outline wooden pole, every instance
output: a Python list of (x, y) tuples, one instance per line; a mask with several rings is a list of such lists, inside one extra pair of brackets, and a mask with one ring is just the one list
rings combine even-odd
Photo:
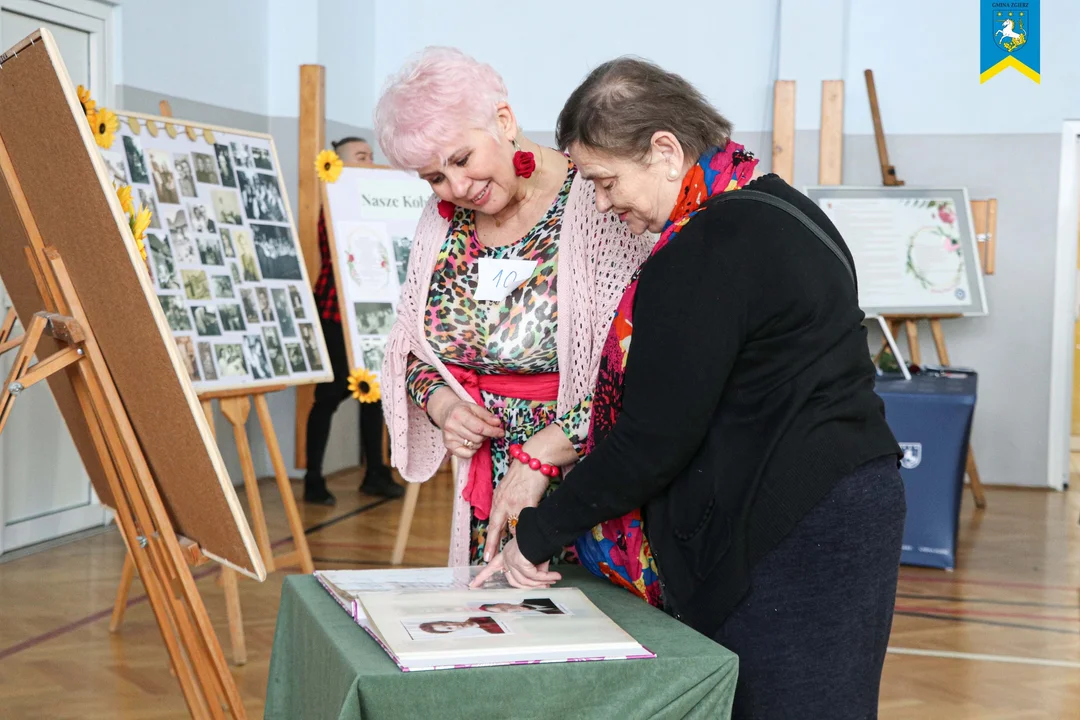
[(879, 109), (875, 83), (872, 70), (866, 69), (864, 73), (866, 82), (875, 134), (883, 182), (887, 186), (901, 186), (905, 183), (897, 177), (895, 168), (889, 162), (888, 152)]
[(821, 116), (819, 154), (819, 185), (842, 185), (843, 151), (843, 130), (844, 82), (840, 80), (824, 80), (822, 84)]
[(777, 80), (774, 87), (774, 109), (773, 126), (772, 171), (790, 184), (794, 183), (795, 104), (795, 81), (787, 80)]

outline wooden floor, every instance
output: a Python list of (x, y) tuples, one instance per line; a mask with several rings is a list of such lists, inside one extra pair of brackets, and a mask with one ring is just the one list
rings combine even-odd
[[(886, 662), (880, 701), (882, 719), (915, 720), (979, 718), (986, 720), (1080, 718), (1080, 492), (989, 489), (989, 510), (978, 514), (966, 494), (962, 517), (959, 569), (954, 572), (902, 567), (890, 653)], [(124, 624), (115, 636), (108, 632), (109, 616), (125, 553), (117, 532), (110, 532), (0, 564), (0, 718), (119, 719), (159, 720), (188, 717), (181, 695), (167, 668), (167, 658), (149, 607), (136, 581)], [(351, 472), (334, 477), (330, 486), (339, 498), (336, 508), (300, 506), (316, 564), (319, 568), (365, 568), (387, 566), (401, 502), (381, 500), (357, 493), (358, 474)], [(262, 584), (240, 579), (249, 662), (233, 669), (250, 717), (262, 717), (268, 667), (282, 576), (279, 571)], [(449, 535), (450, 483), (442, 476), (423, 487), (405, 564), (416, 566), (445, 565)], [(211, 565), (198, 568), (198, 584), (228, 656), (229, 652), (223, 595)], [(287, 538), (287, 528), (273, 483), (261, 485), (272, 540)]]

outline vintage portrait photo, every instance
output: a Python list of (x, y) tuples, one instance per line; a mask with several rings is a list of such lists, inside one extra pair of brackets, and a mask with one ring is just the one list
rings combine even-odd
[(234, 263), (228, 263), (230, 269), (231, 275), (235, 285), (240, 285), (242, 281), (238, 265)]
[(317, 342), (312, 324), (308, 323), (301, 323), (299, 326), (301, 337), (310, 369), (315, 372), (320, 372), (324, 369), (319, 353), (319, 347)]
[(452, 634), (456, 638), (469, 638), (498, 636), (511, 634), (508, 628), (496, 618), (489, 615), (478, 615), (473, 617), (467, 617), (440, 619), (402, 619), (402, 624), (412, 640), (420, 641), (437, 639), (441, 636)]
[(238, 343), (216, 344), (215, 351), (219, 372), (222, 377), (240, 377), (248, 375), (248, 369), (242, 345)]
[[(542, 597), (536, 598), (526, 598), (518, 603), (499, 602), (495, 603), (477, 603), (474, 610), (484, 613), (503, 614), (510, 614), (518, 616), (529, 615), (573, 615), (550, 598)], [(470, 612), (474, 609), (470, 607)]]
[(240, 172), (239, 176), (240, 190), (247, 219), (258, 221), (284, 222), (287, 220), (276, 176), (259, 173)]
[(406, 279), (411, 248), (412, 239), (410, 237), (394, 236), (391, 238), (394, 253), (397, 273), (399, 283), (403, 285)]
[(198, 182), (216, 185), (220, 184), (218, 176), (218, 172), (215, 158), (210, 155), (196, 152), (192, 154), (194, 161), (196, 178)]
[(189, 375), (190, 380), (195, 381), (201, 380), (200, 372), (197, 364), (194, 344), (191, 338), (187, 336), (176, 337), (177, 345)]
[(160, 237), (154, 233), (147, 233), (147, 245), (155, 271), (154, 275), (161, 290), (177, 290), (181, 288), (177, 275), (172, 251), (168, 244), (168, 239), (164, 236)]
[(359, 341), (360, 347), (363, 357), (364, 367), (373, 372), (381, 373), (384, 361), (385, 350), (387, 339), (384, 337), (362, 337)]
[(244, 345), (247, 358), (253, 377), (257, 380), (265, 380), (273, 378), (273, 372), (269, 357), (260, 335), (244, 335)]
[(130, 172), (131, 182), (139, 184), (150, 184), (150, 179), (145, 160), (141, 148), (138, 143), (136, 138), (124, 134), (123, 141), (128, 168)]
[(260, 319), (254, 293), (250, 288), (241, 288), (240, 293), (245, 316), (247, 322), (255, 324), (259, 323)]
[(297, 336), (295, 326), (291, 315), (289, 302), (288, 302), (285, 289), (279, 288), (273, 288), (271, 292), (273, 299), (282, 334), (285, 337), (292, 338)]
[(266, 279), (287, 280), (302, 280), (303, 278), (296, 246), (293, 242), (289, 228), (280, 226), (251, 224), (254, 235), (254, 242), (262, 277)]
[(211, 192), (211, 198), (214, 208), (217, 220), (222, 223), (234, 225), (243, 225), (238, 195), (235, 190), (220, 190), (216, 189)]
[(181, 274), (186, 296), (190, 300), (208, 300), (212, 299), (209, 281), (206, 272), (201, 270), (182, 269)]
[(195, 233), (217, 233), (215, 221), (211, 218), (206, 205), (199, 203), (188, 203), (190, 223), (192, 228)]
[(144, 188), (138, 188), (138, 194), (137, 198), (133, 198), (137, 204), (150, 210), (151, 216), (149, 227), (151, 229), (161, 229), (157, 205), (155, 199), (150, 191)]
[(219, 322), (216, 310), (213, 306), (195, 306), (192, 310), (196, 331), (201, 336), (219, 336), (223, 333)]
[(273, 370), (276, 376), (285, 376), (289, 375), (288, 363), (284, 353), (279, 335), (276, 327), (263, 327), (262, 330), (266, 348), (267, 348)]
[(291, 369), (295, 373), (303, 373), (308, 370), (305, 363), (303, 350), (300, 344), (294, 343), (287, 343), (285, 347)]
[(176, 262), (182, 264), (198, 264), (198, 250), (194, 242), (194, 237), (188, 224), (185, 210), (181, 208), (166, 212), (166, 223), (169, 228), (171, 241)]
[(359, 302), (354, 304), (354, 314), (356, 322), (357, 333), (361, 335), (377, 335), (384, 336), (389, 335), (395, 319), (393, 305), (389, 303), (373, 303)]
[(171, 157), (167, 151), (152, 150), (148, 151), (151, 167), (151, 172), (157, 197), (161, 203), (172, 204), (179, 204), (180, 200), (175, 173), (172, 168)]
[(182, 154), (178, 153), (174, 155), (174, 165), (176, 170), (180, 191), (182, 195), (190, 197), (196, 197), (197, 193), (194, 176), (189, 155), (185, 153)]
[(289, 285), (288, 290), (293, 312), (295, 318), (301, 320), (305, 319), (304, 307), (303, 300), (297, 288), (293, 285)]
[(218, 169), (220, 174), (221, 184), (227, 187), (236, 188), (235, 175), (231, 158), (229, 152), (229, 148), (223, 144), (215, 144), (215, 155)]
[(216, 367), (214, 361), (212, 348), (209, 342), (198, 342), (198, 351), (199, 359), (205, 379), (209, 381), (214, 381), (218, 379)]
[(191, 331), (193, 328), (189, 317), (181, 299), (172, 295), (158, 295), (159, 301), (170, 327), (174, 332)]
[(262, 322), (274, 322), (275, 318), (271, 306), (269, 293), (265, 287), (256, 287), (256, 295), (258, 302), (258, 307)]
[(256, 255), (250, 232), (246, 229), (234, 229), (233, 238), (240, 262), (243, 276), (245, 282), (258, 282), (262, 279), (259, 273)]
[(197, 241), (201, 263), (205, 265), (225, 265), (217, 237), (213, 236), (198, 236)]
[(228, 332), (239, 331), (241, 332), (246, 330), (246, 325), (242, 316), (242, 311), (239, 304), (222, 304), (218, 306), (218, 312), (224, 331)]
[(235, 142), (231, 142), (231, 148), (236, 167), (241, 168), (253, 167), (253, 163), (251, 159), (249, 146)]
[(215, 275), (211, 278), (213, 285), (214, 298), (235, 298), (234, 292), (232, 278), (226, 275)]
[(105, 163), (114, 186), (118, 187), (128, 185), (127, 171), (125, 165), (124, 157), (118, 152), (105, 150), (101, 150), (100, 153)]
[(265, 149), (257, 147), (251, 147), (251, 154), (255, 168), (272, 172), (274, 169), (269, 148)]
[(231, 232), (228, 228), (223, 227), (219, 230), (225, 257), (236, 259), (236, 252), (233, 244)]

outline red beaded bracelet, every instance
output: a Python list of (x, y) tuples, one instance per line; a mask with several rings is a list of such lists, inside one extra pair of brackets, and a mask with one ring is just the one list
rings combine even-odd
[(545, 476), (552, 478), (558, 477), (561, 473), (560, 467), (541, 463), (541, 461), (526, 454), (521, 445), (514, 444), (509, 447), (509, 454), (515, 459), (522, 463), (528, 465), (533, 471), (538, 471)]

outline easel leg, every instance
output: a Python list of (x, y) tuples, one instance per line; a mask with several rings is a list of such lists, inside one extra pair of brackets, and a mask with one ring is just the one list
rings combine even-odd
[(134, 562), (129, 552), (125, 557), (121, 578), (117, 591), (113, 612), (109, 627), (110, 633), (116, 633), (122, 622), (126, 609), (128, 597), (134, 576), (135, 568)]
[(245, 396), (239, 397), (221, 398), (219, 401), (222, 412), (232, 425), (236, 442), (252, 519), (252, 528), (268, 573), (275, 569), (273, 555), (250, 448), (246, 433), (246, 424), (250, 411), (250, 399)]
[(398, 565), (402, 563), (412, 524), (421, 483), (407, 483), (403, 506), (399, 521), (399, 525), (391, 559), (392, 565)]
[(911, 362), (915, 365), (921, 365), (921, 354), (919, 345), (918, 328), (916, 321), (912, 319), (905, 320), (905, 327), (908, 341), (909, 351), (911, 358)]
[(274, 429), (265, 394), (256, 394), (254, 398), (256, 409), (273, 466), (278, 487), (283, 503), (301, 568), (305, 574), (315, 572), (303, 525)]
[[(985, 509), (987, 505), (984, 491), (976, 464), (973, 446), (969, 444), (968, 454), (966, 462), (966, 471), (970, 481), (971, 490), (977, 509)], [(930, 324), (940, 365), (948, 367), (950, 363), (943, 330), (940, 319), (932, 318)]]

